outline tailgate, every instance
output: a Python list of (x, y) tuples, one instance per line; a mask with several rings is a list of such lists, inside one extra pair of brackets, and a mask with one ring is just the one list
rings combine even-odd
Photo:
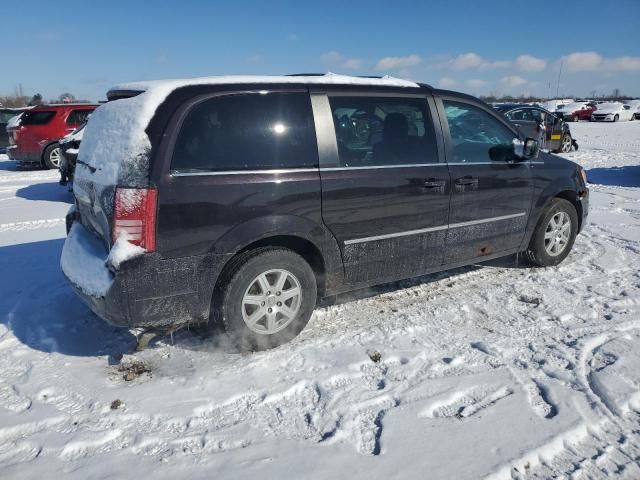
[[(81, 176), (76, 174), (74, 179), (74, 190), (80, 222), (90, 231), (100, 238), (108, 252), (111, 245), (111, 225), (112, 221), (115, 186), (106, 186), (98, 184), (91, 180), (91, 175), (83, 175)], [(90, 169), (86, 165), (79, 162), (76, 165), (76, 173), (78, 169)]]

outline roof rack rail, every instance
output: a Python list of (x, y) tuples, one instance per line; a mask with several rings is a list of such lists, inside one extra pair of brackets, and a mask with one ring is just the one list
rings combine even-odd
[(284, 76), (288, 76), (291, 77), (304, 76), (323, 76), (327, 74), (325, 73), (295, 73), (293, 74), (288, 74)]
[[(301, 73), (287, 74), (286, 76), (294, 77), (301, 76), (324, 76), (328, 74), (328, 72), (324, 72), (326, 73)], [(383, 79), (383, 76), (377, 75), (343, 75), (345, 76), (349, 76), (357, 78)]]

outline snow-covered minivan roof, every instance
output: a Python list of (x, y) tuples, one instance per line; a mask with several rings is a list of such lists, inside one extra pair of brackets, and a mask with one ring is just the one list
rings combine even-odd
[(175, 79), (133, 82), (119, 84), (110, 89), (109, 94), (124, 91), (135, 92), (158, 91), (170, 91), (187, 86), (238, 84), (299, 84), (322, 85), (350, 85), (411, 88), (419, 88), (418, 84), (414, 82), (389, 76), (377, 77), (366, 77), (342, 75), (329, 72), (325, 74), (293, 75), (273, 75), (269, 76), (251, 75), (239, 75), (202, 77), (186, 79)]
[(132, 186), (142, 185), (148, 178), (148, 156), (151, 146), (146, 130), (157, 109), (174, 90), (189, 86), (224, 85), (244, 85), (290, 84), (364, 86), (418, 89), (422, 86), (411, 81), (386, 76), (378, 78), (349, 76), (328, 73), (320, 75), (264, 76), (238, 75), (125, 83), (112, 87), (107, 96), (110, 101), (100, 106), (94, 111), (85, 129), (78, 157), (79, 164), (85, 166), (76, 171), (77, 180), (82, 181), (84, 176), (95, 185), (109, 185), (124, 184)]

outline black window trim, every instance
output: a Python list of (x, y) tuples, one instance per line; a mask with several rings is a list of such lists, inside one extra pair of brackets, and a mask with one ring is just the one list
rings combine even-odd
[[(364, 89), (359, 91), (337, 90), (329, 90), (321, 88), (311, 88), (310, 93), (318, 143), (320, 170), (325, 172), (342, 171), (415, 168), (428, 167), (436, 167), (445, 165), (444, 154), (444, 142), (442, 126), (439, 122), (433, 95), (427, 92), (409, 93), (390, 91)], [(329, 97), (360, 97), (403, 98), (422, 99), (426, 101), (425, 109), (431, 118), (436, 145), (437, 162), (421, 164), (387, 165), (380, 165), (349, 167), (340, 166), (336, 133), (329, 101)]]
[(161, 178), (173, 178), (203, 176), (252, 175), (278, 175), (290, 173), (318, 173), (318, 167), (299, 167), (268, 169), (239, 170), (220, 170), (189, 172), (179, 172), (171, 170), (171, 162), (177, 139), (183, 124), (189, 113), (201, 103), (214, 98), (252, 94), (289, 93), (304, 93), (309, 94), (309, 89), (304, 87), (296, 87), (280, 88), (270, 86), (263, 88), (228, 90), (214, 92), (198, 95), (183, 103), (172, 116), (167, 127), (169, 134), (162, 141), (159, 149), (161, 161), (157, 162), (158, 166), (152, 166), (152, 177), (157, 178), (155, 169), (161, 169)]

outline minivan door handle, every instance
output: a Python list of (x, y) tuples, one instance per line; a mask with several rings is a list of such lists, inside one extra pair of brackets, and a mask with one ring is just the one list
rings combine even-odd
[(464, 186), (469, 185), (477, 185), (478, 183), (478, 178), (471, 177), (469, 176), (464, 176), (466, 177), (461, 177), (455, 180), (456, 185)]
[(423, 184), (422, 184), (424, 188), (440, 188), (445, 186), (445, 181), (440, 179), (430, 178), (424, 180)]

